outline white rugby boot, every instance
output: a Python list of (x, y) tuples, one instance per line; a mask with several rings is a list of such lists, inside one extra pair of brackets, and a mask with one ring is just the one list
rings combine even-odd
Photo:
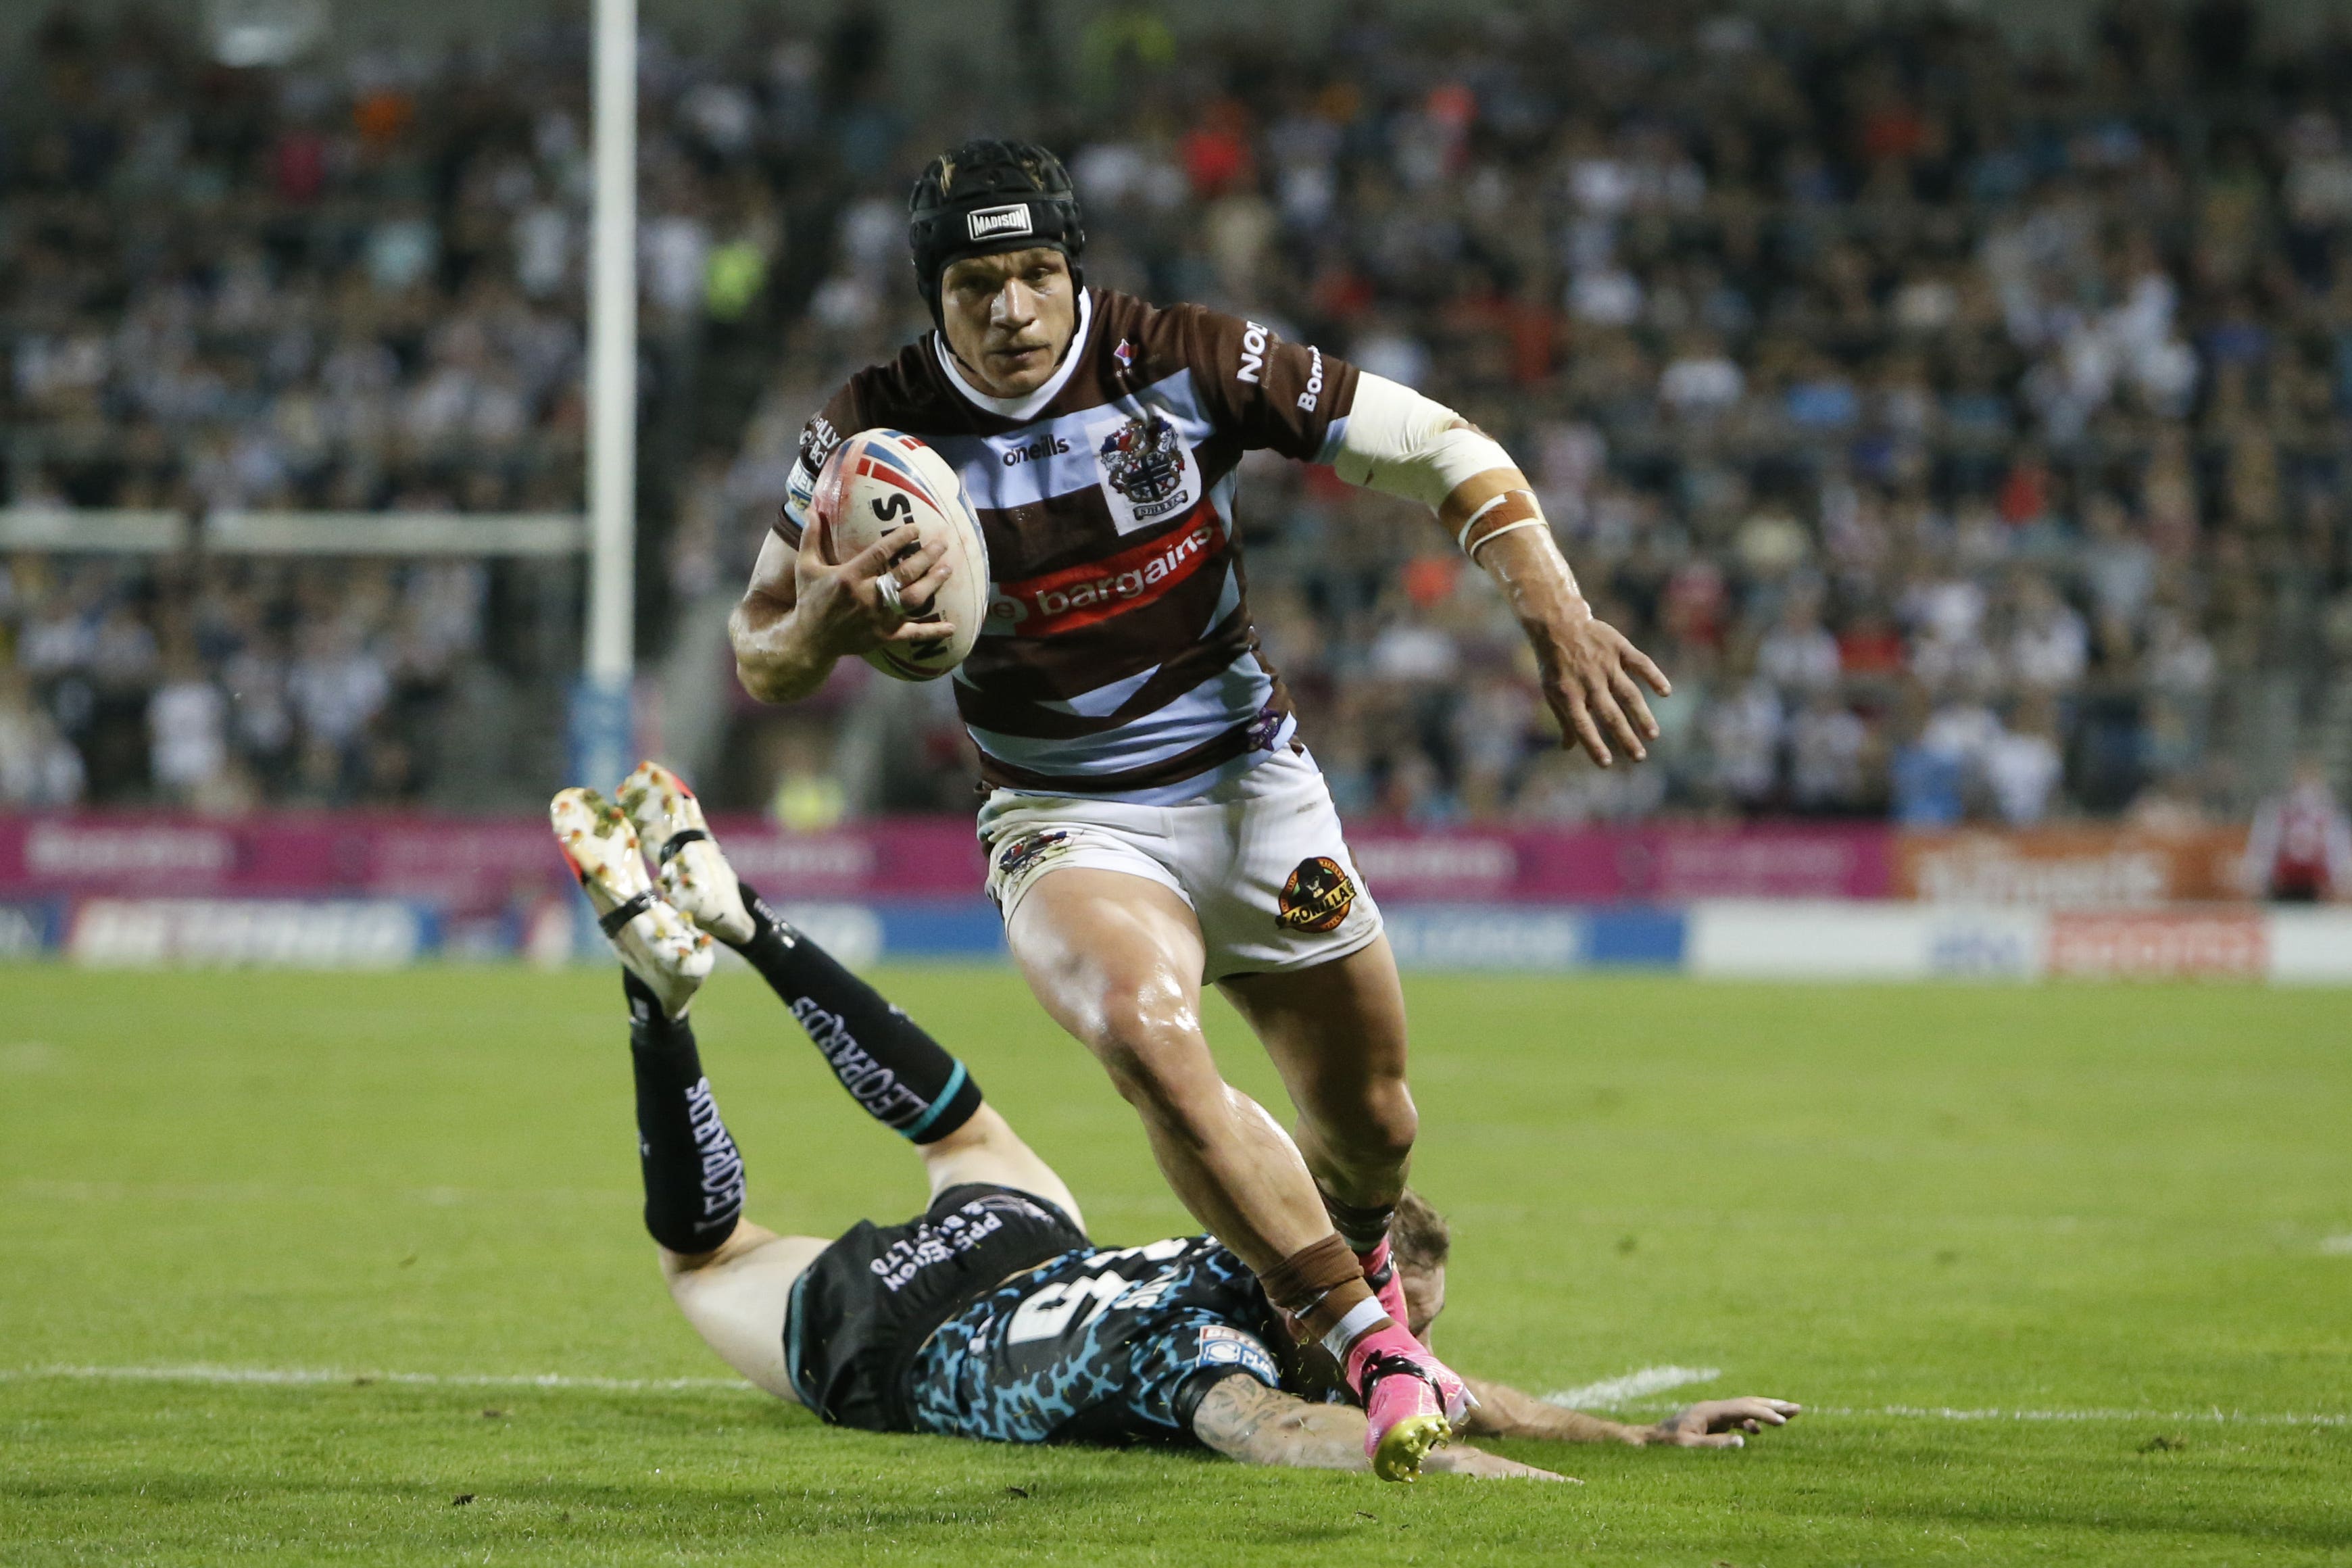
[(562, 851), (598, 915), (600, 925), (625, 967), (656, 994), (667, 1017), (682, 1017), (700, 984), (710, 973), (715, 957), (709, 937), (695, 928), (653, 888), (628, 815), (591, 789), (573, 787), (560, 792), (551, 804), (551, 822)]
[(749, 942), (755, 933), (754, 923), (745, 903), (738, 879), (710, 834), (698, 797), (674, 772), (650, 760), (640, 763), (618, 788), (618, 799), (635, 826), (642, 842), (653, 849), (662, 889), (670, 904), (702, 930), (737, 946)]

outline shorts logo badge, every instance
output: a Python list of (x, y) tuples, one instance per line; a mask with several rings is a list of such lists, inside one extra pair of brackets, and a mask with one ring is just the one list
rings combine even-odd
[(1111, 488), (1129, 502), (1138, 521), (1160, 517), (1184, 504), (1189, 498), (1185, 479), (1185, 451), (1176, 431), (1165, 419), (1154, 415), (1149, 418), (1133, 417), (1104, 437), (1097, 449), (1097, 457)]
[(1295, 931), (1320, 934), (1335, 931), (1344, 921), (1352, 907), (1357, 892), (1348, 873), (1331, 857), (1315, 857), (1302, 861), (1290, 874), (1280, 895), (1277, 920), (1280, 925)]
[(994, 874), (989, 879), (988, 890), (992, 900), (1000, 900), (1000, 889), (1007, 888), (1037, 862), (1066, 846), (1070, 835), (1064, 831), (1052, 830), (1029, 833), (1009, 841), (997, 855)]

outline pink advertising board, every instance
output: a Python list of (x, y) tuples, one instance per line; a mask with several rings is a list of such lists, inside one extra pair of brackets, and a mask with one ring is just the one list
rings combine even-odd
[[(418, 900), (456, 916), (483, 916), (535, 902), (563, 884), (564, 872), (543, 823), (535, 817), (446, 819), (404, 815), (280, 815), (226, 820), (155, 814), (90, 814), (0, 821), (0, 898), (120, 895), (140, 897), (369, 897)], [(1416, 830), (1360, 823), (1348, 835), (1363, 876), (1378, 897), (1395, 903), (1676, 903), (1700, 898), (1879, 898), (1890, 891), (1891, 835), (1874, 825), (1720, 826), (1661, 823), (1607, 828)], [(955, 899), (981, 894), (985, 867), (970, 823), (959, 818), (905, 818), (855, 824), (816, 835), (786, 835), (751, 818), (715, 823), (741, 873), (771, 898)]]
[(1687, 824), (1643, 824), (1622, 827), (1540, 830), (1408, 832), (1367, 824), (1349, 828), (1349, 846), (1375, 896), (1394, 902), (1676, 903), (1700, 898), (1875, 898), (1886, 895), (1890, 835), (1877, 825), (1779, 825), (1719, 826)]

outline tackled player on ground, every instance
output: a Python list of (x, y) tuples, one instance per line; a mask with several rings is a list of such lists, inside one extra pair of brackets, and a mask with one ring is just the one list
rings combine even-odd
[[(664, 768), (646, 763), (621, 787), (619, 806), (579, 788), (557, 795), (551, 813), (556, 836), (621, 959), (628, 1009), (646, 1222), (675, 1301), (715, 1352), (753, 1384), (841, 1426), (1002, 1441), (1196, 1444), (1245, 1462), (1322, 1468), (1369, 1468), (1364, 1413), (1341, 1401), (1314, 1348), (1291, 1345), (1280, 1317), (1242, 1259), (1211, 1236), (1173, 1237), (1135, 1247), (1098, 1248), (1088, 1239), (1075, 1195), (990, 1105), (962, 1062), (739, 883), (687, 788)], [(861, 1109), (912, 1142), (929, 1183), (925, 1212), (898, 1226), (861, 1223), (837, 1239), (777, 1235), (742, 1219), (745, 1170), (700, 1064), (688, 1011), (711, 966), (713, 936), (733, 947), (768, 982)], [(1697, 1447), (1727, 1447), (1799, 1413), (1795, 1405), (1762, 1397), (1708, 1402), (1643, 1427), (1562, 1410), (1501, 1384), (1475, 1383), (1470, 1435)], [(1412, 1332), (1423, 1337), (1444, 1307), (1449, 1239), (1442, 1219), (1405, 1192), (1395, 1235), (1395, 1268)], [(1428, 1468), (1475, 1476), (1559, 1479), (1553, 1473), (1459, 1445), (1428, 1455)], [(658, 885), (647, 875), (641, 842), (661, 861)]]
[[(816, 689), (840, 658), (943, 634), (926, 616), (950, 570), (937, 544), (899, 551), (887, 540), (835, 564), (820, 479), (843, 438), (878, 426), (919, 438), (954, 468), (977, 517), (993, 575), (986, 621), (953, 686), (990, 790), (979, 823), (1013, 958), (1050, 1016), (1093, 1051), (1141, 1116), (1162, 1171), (1194, 1216), (1233, 1247), (1303, 1334), (1328, 1346), (1367, 1407), (1378, 1469), (1401, 1475), (1468, 1414), (1472, 1394), (1411, 1334), (1391, 1258), (1390, 1227), (1418, 1126), (1406, 1077), (1406, 1015), (1392, 954), (1280, 679), (1261, 653), (1247, 606), (1234, 518), (1243, 453), (1265, 448), (1433, 508), (1450, 539), (1491, 576), (1528, 637), (1565, 740), (1604, 765), (1657, 735), (1640, 687), (1669, 689), (1657, 668), (1586, 605), (1524, 477), (1501, 447), (1447, 407), (1248, 320), (1085, 287), (1078, 199), (1058, 159), (1033, 145), (981, 141), (933, 160), (909, 204), (914, 272), (939, 330), (854, 377), (808, 423), (786, 500), (731, 626), (740, 680), (756, 699), (790, 702)], [(1291, 1135), (1221, 1079), (1198, 1020), (1202, 985), (1219, 985), (1270, 1052), (1299, 1115)]]

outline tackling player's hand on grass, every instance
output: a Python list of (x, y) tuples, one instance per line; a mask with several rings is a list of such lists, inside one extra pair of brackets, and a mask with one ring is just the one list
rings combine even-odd
[(1506, 1384), (1474, 1378), (1465, 1380), (1479, 1402), (1466, 1424), (1467, 1435), (1580, 1442), (1612, 1442), (1632, 1446), (1733, 1447), (1745, 1446), (1740, 1433), (1759, 1433), (1768, 1426), (1780, 1426), (1801, 1411), (1801, 1405), (1783, 1400), (1754, 1396), (1699, 1403), (1651, 1426), (1635, 1426), (1560, 1406)]
[(1682, 1447), (1737, 1447), (1745, 1446), (1741, 1433), (1759, 1434), (1767, 1426), (1780, 1426), (1801, 1411), (1801, 1405), (1762, 1396), (1701, 1402), (1660, 1421), (1650, 1432), (1649, 1441), (1654, 1444)]

